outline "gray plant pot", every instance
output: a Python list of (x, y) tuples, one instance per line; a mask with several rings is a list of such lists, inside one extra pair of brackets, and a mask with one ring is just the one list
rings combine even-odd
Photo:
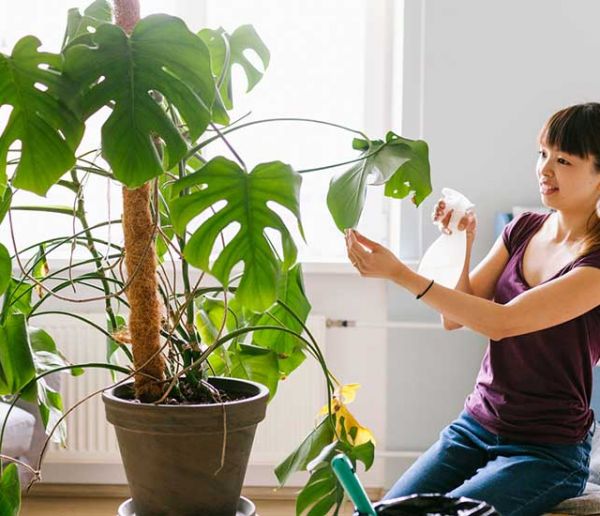
[[(244, 380), (214, 377), (209, 379), (211, 384), (231, 394), (244, 394), (250, 397), (220, 405), (157, 405), (140, 403), (127, 398), (131, 383), (106, 391), (103, 396), (108, 421), (114, 425), (131, 493), (136, 516), (236, 516), (243, 481), (257, 424), (264, 419), (269, 392), (264, 385)], [(226, 441), (224, 464), (219, 471), (224, 437)]]

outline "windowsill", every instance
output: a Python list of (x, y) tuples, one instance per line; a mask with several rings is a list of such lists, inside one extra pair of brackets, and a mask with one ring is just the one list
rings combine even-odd
[[(358, 274), (356, 270), (348, 261), (340, 262), (336, 261), (326, 262), (307, 261), (301, 262), (304, 275), (353, 275)], [(70, 260), (66, 259), (50, 259), (48, 263), (51, 271), (68, 266)], [(403, 263), (413, 269), (417, 268), (419, 261), (414, 259), (402, 259)], [(77, 270), (81, 273), (93, 270), (93, 266), (91, 264)], [(20, 270), (13, 265), (13, 274), (19, 276)]]

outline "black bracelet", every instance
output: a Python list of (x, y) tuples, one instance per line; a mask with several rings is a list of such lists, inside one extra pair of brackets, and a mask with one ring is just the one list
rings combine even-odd
[(434, 280), (431, 280), (431, 282), (424, 291), (420, 294), (416, 296), (417, 301), (418, 300), (424, 296), (427, 293), (434, 283)]

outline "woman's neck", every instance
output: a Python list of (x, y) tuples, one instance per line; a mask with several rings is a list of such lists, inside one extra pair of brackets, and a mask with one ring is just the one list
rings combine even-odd
[(563, 211), (556, 211), (550, 217), (550, 224), (548, 228), (548, 236), (553, 243), (560, 244), (574, 245), (580, 243), (586, 234), (588, 221), (590, 214), (578, 212), (574, 213), (567, 213)]

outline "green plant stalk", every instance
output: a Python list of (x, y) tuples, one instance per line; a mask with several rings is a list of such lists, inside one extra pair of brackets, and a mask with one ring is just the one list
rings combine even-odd
[[(53, 273), (46, 276), (37, 280), (39, 283), (43, 283), (48, 279), (55, 279), (56, 274), (66, 271), (72, 268), (74, 264), (70, 264), (70, 265), (66, 267), (53, 272)], [(25, 271), (25, 275), (31, 275), (33, 269), (39, 263), (40, 259), (37, 259), (29, 269)], [(36, 287), (32, 285), (18, 297), (13, 301), (18, 301), (22, 296), (33, 290)], [(75, 266), (85, 265), (85, 264), (93, 262), (93, 258), (82, 262), (78, 262)], [(25, 276), (18, 282), (17, 287), (25, 283)], [(86, 245), (85, 241), (82, 243), (77, 241), (82, 239), (74, 239), (75, 242), (80, 245)], [(100, 243), (104, 243), (108, 245), (108, 243), (102, 240), (97, 239)], [(111, 280), (117, 282), (123, 284), (115, 278)], [(121, 255), (111, 255), (111, 257), (118, 257)], [(119, 248), (117, 245), (113, 245), (113, 247)], [(27, 265), (30, 264), (28, 260)], [(50, 241), (56, 240), (55, 238)]]
[[(61, 282), (51, 290), (53, 294), (73, 284), (80, 284), (104, 292), (104, 288), (89, 282), (89, 280), (100, 279), (98, 278), (90, 277), (88, 273), (74, 278), (56, 277), (50, 278)], [(111, 282), (122, 288), (123, 284), (118, 279), (112, 278), (106, 278), (106, 281)], [(35, 303), (36, 310), (42, 303)], [(123, 302), (123, 299), (118, 296), (114, 296), (120, 301)], [(36, 312), (33, 309), (31, 313)]]
[(340, 440), (340, 436), (338, 435), (336, 426), (333, 422), (334, 420), (334, 416), (331, 405), (332, 400), (335, 389), (332, 382), (334, 382), (339, 385), (340, 383), (330, 371), (326, 365), (326, 361), (316, 340), (306, 325), (290, 307), (284, 302), (277, 299), (277, 303), (281, 306), (302, 326), (303, 330), (307, 334), (313, 345), (318, 356), (317, 361), (318, 359), (326, 379), (328, 416), (333, 427), (333, 431), (336, 439)]
[[(182, 257), (181, 263), (185, 297), (184, 301), (186, 304), (186, 320), (185, 327), (190, 339), (190, 344), (196, 352), (199, 350), (197, 337), (194, 328), (194, 313), (193, 298), (191, 290), (191, 285), (189, 273), (189, 265), (186, 259)], [(182, 254), (186, 244), (186, 237), (184, 233), (183, 235), (177, 237), (178, 243)], [(179, 177), (183, 178), (185, 174), (185, 162), (181, 161), (178, 165)], [(182, 196), (187, 194), (187, 191), (183, 191), (178, 195)]]
[[(68, 237), (62, 237), (49, 239), (27, 247), (20, 251), (22, 253), (37, 248), (42, 245), (52, 242), (60, 241), (45, 253), (48, 254), (59, 247), (86, 233), (83, 230)], [(97, 224), (88, 229), (94, 229), (112, 224), (116, 224), (121, 223), (121, 219), (110, 221)], [(35, 266), (39, 263), (39, 259), (37, 259), (26, 274), (29, 275)], [(17, 286), (19, 286), (26, 282), (26, 277), (24, 275), (19, 281)], [(15, 254), (10, 257), (14, 259), (18, 253), (15, 250)], [(29, 291), (33, 289), (32, 286)]]
[(79, 220), (85, 232), (85, 236), (87, 241), (87, 247), (94, 259), (97, 273), (100, 277), (105, 296), (105, 310), (109, 318), (111, 328), (116, 331), (117, 329), (117, 321), (115, 313), (113, 309), (110, 295), (111, 293), (110, 286), (106, 278), (102, 265), (102, 258), (98, 252), (87, 220), (85, 208), (85, 201), (81, 183), (75, 171), (71, 171), (71, 175), (74, 186), (78, 188), (77, 197), (76, 216)]
[[(293, 335), (305, 344), (304, 345), (310, 349), (312, 349), (312, 343), (293, 330), (285, 327), (270, 325), (257, 325), (238, 329), (231, 332), (219, 339), (218, 339), (205, 350), (204, 350), (200, 356), (176, 375), (171, 382), (171, 387), (168, 388), (166, 392), (175, 385), (177, 378), (190, 370), (192, 370), (197, 366), (202, 364), (209, 356), (213, 351), (227, 342), (241, 335), (256, 331), (267, 330), (278, 330)], [(317, 358), (322, 369), (327, 372), (328, 370), (326, 364), (322, 358)]]
[[(45, 311), (43, 312), (38, 312), (29, 316), (29, 318), (44, 315), (63, 315), (71, 317), (81, 321), (91, 326), (103, 334), (108, 338), (114, 340), (112, 335), (107, 331), (103, 328), (95, 323), (84, 317), (74, 313), (61, 311)], [(127, 356), (129, 360), (133, 360), (131, 353), (127, 347), (123, 343), (117, 342), (119, 346)]]
[[(324, 364), (325, 359), (318, 344), (316, 340), (312, 334), (309, 329), (298, 315), (284, 302), (278, 299), (277, 303), (285, 309), (301, 326), (306, 333), (313, 344), (320, 358)], [(331, 375), (331, 379), (337, 384), (341, 383), (330, 373), (328, 369), (325, 372), (329, 383), (329, 375)]]
[[(73, 265), (68, 265), (51, 273), (46, 276), (39, 282), (41, 283), (50, 279), (53, 279), (56, 275), (69, 270), (74, 267), (94, 263), (94, 258), (89, 258), (91, 259), (84, 260)], [(32, 311), (40, 305), (57, 290), (53, 288), (49, 293), (41, 297), (39, 301), (33, 306)], [(14, 305), (15, 303), (29, 292), (33, 290), (36, 286), (32, 285), (27, 290), (13, 300), (12, 301), (10, 306)], [(109, 258), (115, 258), (121, 255), (110, 255)]]
[(57, 207), (53, 207), (49, 206), (42, 208), (34, 206), (14, 206), (10, 207), (11, 211), (42, 211), (50, 213), (55, 213), (62, 214), (70, 216), (73, 216), (73, 211), (72, 209)]
[[(314, 123), (338, 128), (360, 135), (364, 140), (369, 140), (367, 136), (362, 132), (339, 124), (308, 118), (286, 117), (278, 117), (248, 122), (228, 129), (226, 128), (221, 131), (222, 136), (228, 134), (234, 131), (254, 125), (265, 123), (279, 122), (292, 121)], [(207, 145), (222, 137), (218, 135), (207, 139), (192, 147), (186, 156), (188, 158), (193, 154)]]
[[(189, 341), (188, 341), (194, 351), (199, 351), (199, 343), (194, 326), (194, 310), (193, 301), (194, 297), (192, 292), (189, 271), (189, 264), (182, 254), (186, 244), (186, 233), (184, 232), (181, 236), (177, 236), (177, 239), (181, 256), (182, 278), (184, 286), (184, 303), (186, 303), (186, 321), (184, 325)], [(180, 180), (185, 176), (186, 166), (186, 159), (183, 159), (178, 162), (178, 176)], [(177, 125), (181, 122), (172, 106), (169, 102), (168, 107), (169, 113), (174, 124)], [(189, 194), (188, 189), (179, 193), (179, 197)], [(186, 366), (186, 355), (180, 350), (181, 355), (184, 360)], [(165, 209), (167, 209), (167, 203), (165, 202)]]
[[(39, 246), (48, 244), (59, 241), (54, 247), (46, 252), (47, 255), (53, 250), (69, 242), (74, 239), (76, 239), (86, 232), (82, 230), (70, 236), (55, 237), (38, 242), (22, 249), (19, 253), (24, 253), (24, 252), (39, 248)], [(121, 220), (119, 219), (103, 222), (90, 227), (89, 229), (95, 229), (113, 224), (120, 224)], [(99, 241), (97, 242), (108, 244), (107, 242), (95, 237), (94, 240)], [(116, 244), (110, 244), (118, 250), (123, 249)], [(14, 254), (10, 256), (13, 259), (17, 256)], [(42, 208), (40, 211), (44, 211)]]
[(88, 167), (76, 166), (75, 168), (76, 170), (80, 170), (84, 172), (93, 174), (102, 177), (110, 179), (115, 179), (111, 173), (107, 172), (102, 169), (94, 167)]
[[(74, 281), (78, 283), (81, 283), (97, 290), (104, 291), (102, 287), (85, 282), (84, 280), (88, 279), (87, 274), (77, 277)], [(42, 304), (47, 297), (51, 297), (51, 293), (46, 296), (38, 302), (32, 307), (29, 318), (40, 314), (37, 310)], [(65, 280), (64, 282), (54, 288), (51, 292), (56, 292), (68, 287), (73, 282), (70, 280)], [(184, 342), (183, 340), (176, 339), (174, 335), (164, 330), (161, 330), (161, 335), (168, 338), (175, 339), (174, 341), (180, 344)], [(66, 267), (56, 271), (51, 275), (45, 277), (42, 281), (49, 279), (59, 279), (61, 278), (50, 277), (69, 269)], [(106, 278), (107, 281), (116, 283), (120, 287), (124, 286), (120, 280), (112, 278)], [(115, 297), (128, 308), (129, 306), (128, 301), (118, 296)], [(178, 331), (182, 332), (185, 339), (184, 329), (178, 326)], [(89, 259), (84, 263), (92, 263), (93, 259)], [(85, 262), (76, 264), (80, 265)]]

